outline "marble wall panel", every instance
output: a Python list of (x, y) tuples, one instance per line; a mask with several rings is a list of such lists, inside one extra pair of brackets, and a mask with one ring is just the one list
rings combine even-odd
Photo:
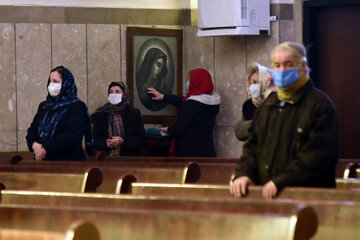
[(279, 30), (280, 42), (291, 41), (295, 41), (295, 32), (294, 21), (292, 20), (281, 20), (279, 24)]
[(16, 131), (13, 130), (9, 131), (4, 131), (0, 130), (0, 152), (11, 151), (17, 151), (17, 147), (16, 142), (17, 141), (16, 136)]
[(17, 151), (29, 151), (27, 144), (26, 138), (27, 132), (27, 131), (23, 130), (25, 131), (17, 131)]
[(241, 156), (242, 151), (242, 147), (244, 143), (236, 139), (234, 132), (232, 127), (217, 127), (215, 132), (216, 142), (215, 141), (217, 156), (220, 157), (232, 157), (236, 158)]
[(37, 110), (39, 103), (45, 100), (47, 93), (47, 81), (51, 67), (51, 29), (50, 24), (36, 24), (20, 23), (16, 25), (16, 70), (17, 94), (18, 130), (26, 130), (30, 125)]
[(88, 62), (88, 105), (90, 113), (94, 112), (99, 107), (107, 101), (107, 91), (109, 83), (113, 81), (121, 81), (120, 42), (120, 25), (97, 25), (89, 24), (87, 31), (87, 40)]
[(1, 118), (0, 131), (16, 131), (16, 93), (15, 70), (15, 37), (14, 24), (0, 23), (0, 51), (1, 55), (0, 62), (0, 82), (1, 86), (0, 103), (0, 114)]
[(127, 36), (127, 26), (125, 25), (121, 25), (120, 28), (120, 42), (121, 62), (121, 81), (126, 82), (127, 80), (127, 76), (127, 54), (126, 48), (127, 40), (126, 42)]
[(252, 64), (253, 62), (257, 62), (265, 66), (270, 67), (271, 67), (271, 59), (270, 55), (273, 48), (280, 43), (279, 36), (279, 21), (275, 22), (271, 22), (271, 35), (267, 36), (252, 36), (247, 38), (247, 62), (248, 66)]
[(190, 26), (186, 26), (184, 29), (183, 50), (184, 54), (183, 59), (184, 62), (183, 67), (183, 88), (185, 91), (185, 84), (187, 80), (187, 72), (195, 68), (200, 67), (207, 69), (210, 73), (216, 86), (215, 70), (214, 67), (214, 37), (196, 37), (197, 27)]
[(69, 69), (73, 74), (75, 79), (75, 83), (77, 87), (78, 97), (86, 103), (87, 103), (87, 66), (86, 55), (87, 57), (86, 48), (86, 25), (82, 24), (52, 24), (52, 67), (62, 65)]
[(246, 90), (246, 83), (245, 79), (246, 75), (246, 38), (243, 36), (239, 36), (235, 37), (219, 37), (215, 39), (215, 69), (216, 89), (221, 97), (220, 111), (217, 117), (217, 126), (233, 126), (241, 117), (241, 109), (243, 102), (247, 99)]
[(302, 8), (302, 4), (303, 0), (295, 0), (294, 3), (294, 23), (295, 33), (294, 31), (295, 37), (295, 41), (301, 43), (303, 42), (303, 36), (302, 32), (303, 28), (302, 21), (303, 23), (302, 13), (303, 15)]

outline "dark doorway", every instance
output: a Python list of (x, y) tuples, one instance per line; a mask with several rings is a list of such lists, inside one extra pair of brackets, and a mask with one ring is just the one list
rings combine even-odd
[(342, 0), (305, 1), (303, 7), (304, 37), (303, 41), (308, 50), (308, 55), (309, 65), (312, 70), (311, 77), (316, 85), (330, 96), (336, 107), (339, 115), (341, 127), (341, 158), (360, 158), (360, 51), (360, 1), (356, 0), (348, 1)]

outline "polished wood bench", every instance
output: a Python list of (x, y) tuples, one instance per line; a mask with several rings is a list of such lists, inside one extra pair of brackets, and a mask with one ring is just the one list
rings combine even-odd
[[(131, 188), (123, 192), (128, 192), (134, 195), (170, 196), (185, 197), (198, 197), (221, 198), (230, 198), (234, 197), (230, 193), (228, 185), (212, 185), (190, 184), (167, 184), (145, 183), (139, 183), (135, 182), (131, 184)], [(324, 188), (316, 188), (294, 187), (286, 187), (278, 194), (277, 198), (287, 199), (308, 200), (337, 201), (360, 201), (360, 191), (344, 189)], [(262, 186), (250, 186), (248, 189), (248, 193), (246, 197), (251, 198), (262, 198)]]
[(347, 179), (340, 178), (336, 179), (336, 188), (339, 189), (359, 189), (360, 187), (360, 179), (358, 178), (349, 178)]
[[(314, 188), (305, 188), (284, 188), (273, 202), (279, 201), (289, 203), (303, 203), (313, 207), (319, 218), (319, 227), (317, 233), (312, 239), (344, 239), (344, 235), (348, 239), (357, 239), (360, 226), (360, 222), (356, 220), (360, 218), (360, 191), (355, 191), (336, 189)], [(179, 184), (155, 184), (133, 183), (132, 190), (133, 194), (141, 196), (150, 196), (154, 197), (159, 196), (178, 197), (187, 199), (192, 198), (218, 199), (222, 201), (225, 199), (236, 199), (229, 192), (229, 187), (225, 185), (210, 185), (188, 184), (181, 185)], [(259, 199), (263, 199), (262, 194), (262, 187), (256, 186), (251, 186), (246, 197), (237, 200), (242, 201), (246, 199), (249, 201), (254, 201)]]
[(127, 188), (131, 182), (139, 181), (144, 182), (167, 183), (193, 183), (197, 182), (201, 175), (201, 169), (199, 164), (192, 162), (173, 162), (165, 163), (151, 162), (147, 163), (143, 162), (81, 162), (74, 161), (60, 162), (43, 161), (45, 162), (29, 161), (24, 161), (20, 164), (14, 165), (0, 166), (0, 171), (13, 171), (60, 172), (75, 171), (84, 170), (90, 167), (100, 168), (103, 173), (103, 179), (102, 183), (96, 191), (104, 193), (120, 193), (122, 189)]
[[(187, 168), (187, 179), (185, 179), (184, 183), (207, 183), (211, 184), (215, 183), (219, 183), (218, 179), (221, 179), (220, 183), (225, 184), (229, 183), (229, 180), (237, 164), (231, 163), (208, 163), (186, 162), (151, 162), (153, 161), (145, 162), (147, 161), (142, 162), (128, 161), (130, 162), (122, 161), (86, 161), (88, 162), (68, 161), (63, 162), (47, 161), (40, 162), (32, 161), (27, 161), (25, 160), (18, 163), (19, 166), (35, 166), (72, 166), (76, 167), (83, 166), (106, 168), (137, 168), (135, 169), (144, 168), (163, 168), (167, 169), (172, 168)], [(140, 178), (139, 181), (144, 182)]]
[(68, 169), (67, 172), (72, 172), (73, 170), (74, 173), (64, 173), (60, 168), (53, 172), (49, 172), (38, 170), (38, 172), (32, 172), (25, 169), (19, 170), (13, 168), (6, 171), (0, 171), (0, 181), (3, 186), (7, 189), (18, 190), (29, 190), (52, 191), (84, 192), (95, 192), (97, 188), (102, 182), (103, 178), (103, 174), (101, 169), (97, 168), (88, 168), (79, 172), (75, 172), (74, 169)]
[(72, 223), (70, 227), (65, 231), (62, 232), (58, 231), (37, 230), (21, 229), (8, 229), (0, 228), (0, 239), (3, 240), (63, 240), (100, 240), (99, 232), (96, 227), (92, 223), (83, 221), (77, 221)]
[(104, 167), (102, 168), (104, 175), (104, 180), (100, 187), (98, 188), (98, 192), (103, 193), (119, 193), (122, 191), (119, 189), (124, 189), (124, 182), (128, 187), (130, 178), (130, 183), (138, 181), (143, 182), (166, 183), (177, 183), (181, 184), (188, 183), (194, 183), (199, 179), (200, 175), (200, 169), (197, 163), (189, 163), (186, 167), (182, 168), (116, 168)]
[(15, 164), (20, 161), (24, 159), (34, 160), (34, 154), (33, 152), (21, 151), (9, 151), (7, 152), (0, 152), (0, 164)]
[(317, 229), (316, 218), (313, 209), (300, 204), (294, 208), (292, 212), (275, 214), (271, 213), (256, 214), (244, 213), (226, 213), (206, 211), (202, 212), (170, 210), (128, 209), (89, 207), (34, 206), (14, 204), (0, 204), (0, 226), (7, 228), (20, 228), (27, 227), (35, 230), (42, 223), (46, 226), (48, 231), (59, 231), (63, 230), (60, 226), (68, 225), (73, 219), (86, 219), (95, 223), (99, 230), (100, 235), (102, 239), (111, 240), (125, 239), (130, 240), (156, 239), (189, 240), (204, 240), (219, 239), (236, 240), (240, 238), (245, 240), (260, 239), (276, 240), (295, 239), (310, 239), (309, 230), (313, 232)]

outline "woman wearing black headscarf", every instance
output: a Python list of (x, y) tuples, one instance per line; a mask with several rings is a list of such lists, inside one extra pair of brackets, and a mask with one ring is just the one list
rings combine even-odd
[(137, 109), (129, 106), (130, 100), (130, 92), (127, 86), (122, 82), (112, 82), (108, 88), (108, 102), (104, 105), (96, 110), (92, 115), (94, 137), (96, 150), (105, 151), (113, 156), (134, 156), (139, 155), (139, 150), (144, 143), (145, 135), (144, 125), (143, 124), (140, 111)]
[(85, 145), (88, 155), (95, 155), (94, 145), (91, 128), (91, 122), (86, 105), (77, 96), (77, 90), (72, 73), (66, 68), (61, 65), (51, 70), (48, 80), (48, 95), (45, 101), (41, 103), (28, 131), (26, 138), (29, 150), (35, 152), (35, 160), (55, 160), (59, 161), (64, 160), (85, 160), (85, 155), (82, 146), (82, 139), (85, 134)]

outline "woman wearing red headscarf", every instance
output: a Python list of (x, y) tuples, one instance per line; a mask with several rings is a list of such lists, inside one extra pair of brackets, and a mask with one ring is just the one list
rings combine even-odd
[(172, 95), (166, 95), (159, 93), (155, 88), (148, 88), (148, 93), (155, 95), (152, 100), (165, 101), (179, 108), (178, 118), (174, 125), (160, 129), (164, 131), (175, 138), (174, 151), (174, 156), (191, 157), (215, 157), (216, 155), (213, 139), (213, 129), (215, 125), (216, 116), (219, 112), (220, 96), (215, 92), (211, 77), (208, 71), (202, 68), (193, 69), (189, 74), (190, 78), (189, 83), (189, 90), (185, 97)]

